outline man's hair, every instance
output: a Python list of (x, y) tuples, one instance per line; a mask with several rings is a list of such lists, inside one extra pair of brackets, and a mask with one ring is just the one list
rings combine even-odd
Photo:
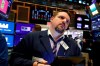
[(54, 17), (60, 12), (66, 12), (69, 16), (70, 17), (71, 17), (70, 12), (67, 10), (60, 10), (58, 11), (53, 11), (53, 15)]
[(41, 31), (41, 26), (37, 24), (35, 24), (35, 28), (34, 26), (35, 31)]

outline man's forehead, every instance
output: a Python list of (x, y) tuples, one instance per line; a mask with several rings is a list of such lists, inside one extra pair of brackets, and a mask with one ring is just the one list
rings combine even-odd
[(58, 14), (69, 14), (66, 12), (58, 12)]
[(59, 16), (66, 17), (70, 19), (69, 15), (67, 14), (69, 13), (64, 12), (60, 12), (56, 15)]
[(69, 17), (68, 13), (64, 12), (60, 12), (56, 15), (59, 16), (64, 16)]

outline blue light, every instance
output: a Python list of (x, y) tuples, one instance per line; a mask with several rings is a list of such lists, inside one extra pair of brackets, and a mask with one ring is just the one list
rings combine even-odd
[(0, 31), (3, 33), (10, 34), (14, 34), (14, 22), (2, 21), (0, 21)]
[(13, 47), (13, 43), (14, 37), (13, 35), (4, 35), (7, 43), (8, 47)]

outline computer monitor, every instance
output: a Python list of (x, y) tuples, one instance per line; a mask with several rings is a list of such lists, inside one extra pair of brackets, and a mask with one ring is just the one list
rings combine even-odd
[(93, 3), (94, 4), (90, 5), (90, 9), (92, 13), (92, 15), (95, 15), (99, 13), (97, 9), (95, 4)]
[(82, 29), (82, 23), (77, 23), (76, 26), (77, 29)]
[(77, 14), (75, 16), (75, 27), (76, 29), (85, 30), (91, 30), (91, 20), (90, 19), (87, 15)]
[(92, 26), (92, 30), (100, 30), (100, 14), (98, 15), (97, 15), (91, 18)]
[(4, 21), (0, 21), (0, 31), (5, 34), (14, 34), (14, 29), (15, 25), (14, 22)]
[(9, 16), (10, 9), (12, 2), (12, 0), (0, 0), (0, 19), (7, 19)]
[(50, 17), (52, 16), (53, 10), (51, 8), (51, 10), (47, 8), (49, 10), (46, 10), (46, 8), (41, 6), (36, 8), (33, 6), (32, 5), (30, 12), (30, 21), (31, 23), (40, 24), (47, 24), (48, 21), (50, 21)]
[(34, 29), (34, 24), (28, 23), (16, 23), (16, 25), (15, 30), (16, 34), (26, 34), (30, 32), (32, 32), (33, 27)]
[(8, 46), (8, 48), (13, 48), (14, 36), (12, 35), (8, 35), (6, 34), (4, 35)]
[(89, 13), (91, 17), (91, 18), (99, 14), (100, 14), (100, 9), (99, 4), (93, 3), (89, 6), (90, 10), (89, 8)]

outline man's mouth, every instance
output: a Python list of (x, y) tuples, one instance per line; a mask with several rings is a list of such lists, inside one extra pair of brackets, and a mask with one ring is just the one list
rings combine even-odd
[(61, 24), (61, 28), (65, 29), (63, 28), (65, 28), (65, 24)]

